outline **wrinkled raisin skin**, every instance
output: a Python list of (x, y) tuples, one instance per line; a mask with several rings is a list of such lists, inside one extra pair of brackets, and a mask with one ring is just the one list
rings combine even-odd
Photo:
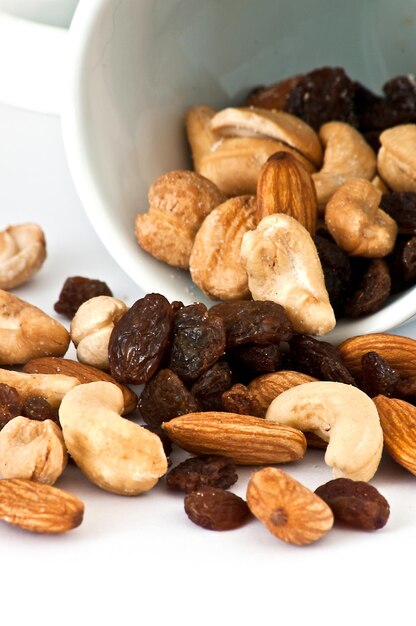
[(19, 393), (15, 388), (3, 383), (0, 383), (0, 430), (12, 419), (17, 416), (22, 415), (23, 401)]
[(187, 493), (194, 491), (206, 486), (226, 489), (233, 485), (237, 480), (236, 467), (235, 463), (231, 459), (218, 455), (202, 455), (193, 457), (187, 459), (172, 469), (166, 476), (166, 483), (169, 488), (181, 490)]
[(167, 299), (159, 294), (149, 294), (135, 302), (132, 306), (115, 325), (110, 336), (109, 345), (109, 365), (112, 376), (119, 382), (134, 384), (146, 383), (156, 371), (168, 347), (170, 338), (173, 319), (173, 313), (172, 308)]
[(409, 238), (399, 237), (389, 261), (392, 284), (392, 292), (396, 293), (408, 288), (414, 284), (416, 280), (416, 236)]
[(203, 411), (222, 411), (221, 395), (231, 387), (232, 375), (229, 365), (226, 361), (219, 361), (201, 375), (191, 387), (191, 393), (196, 399)]
[(145, 422), (153, 427), (160, 427), (162, 423), (184, 414), (201, 410), (200, 409), (198, 402), (175, 373), (168, 369), (163, 369), (158, 372), (145, 386), (139, 398), (138, 404), (138, 408), (142, 417)]
[(396, 387), (400, 379), (399, 375), (389, 364), (387, 360), (376, 352), (368, 352), (361, 357), (361, 372), (362, 388), (371, 398), (381, 394), (388, 397), (393, 397), (395, 392)]
[(381, 259), (372, 259), (369, 264), (367, 269), (362, 277), (357, 290), (351, 295), (346, 304), (344, 311), (347, 316), (352, 318), (356, 318), (379, 311), (390, 294), (391, 288), (391, 278), (387, 262)]
[(204, 528), (211, 530), (223, 531), (235, 529), (243, 525), (251, 515), (246, 502), (238, 496), (225, 490), (212, 487), (204, 487), (186, 495), (184, 503), (185, 511), (189, 518), (196, 524)]
[(43, 421), (48, 419), (53, 421), (59, 425), (58, 409), (54, 408), (43, 396), (30, 396), (25, 399), (22, 411), (22, 415), (34, 420)]
[(250, 390), (245, 385), (238, 383), (222, 394), (222, 410), (228, 412), (259, 417), (264, 417), (264, 411), (259, 407)]
[(331, 305), (337, 315), (342, 313), (348, 296), (350, 292), (352, 283), (352, 272), (350, 258), (336, 243), (316, 234), (314, 241), (322, 267), (324, 275), (325, 283)]
[(215, 316), (211, 316), (204, 304), (196, 303), (184, 307), (177, 311), (174, 318), (173, 335), (168, 366), (173, 371), (184, 381), (194, 381), (199, 377), (224, 355), (225, 347), (225, 332), (224, 325), (221, 319)]
[(375, 487), (365, 482), (343, 478), (339, 478), (330, 481), (316, 489), (315, 493), (325, 501), (333, 512), (335, 520), (345, 523), (359, 529), (368, 531), (380, 529), (385, 526), (389, 518), (390, 508), (388, 502), (378, 491)]
[(416, 193), (412, 192), (392, 192), (383, 194), (380, 203), (380, 208), (390, 215), (396, 222), (399, 228), (399, 232), (403, 234), (416, 235)]
[(355, 385), (355, 382), (351, 374), (344, 364), (338, 349), (330, 343), (318, 340), (306, 335), (299, 334), (294, 336), (290, 342), (290, 346), (293, 369), (322, 380), (330, 380), (336, 382)]
[(91, 279), (79, 276), (75, 276), (67, 278), (59, 295), (59, 299), (54, 305), (54, 310), (58, 313), (72, 319), (80, 306), (88, 300), (94, 297), (104, 295), (109, 296), (113, 295), (106, 283), (97, 279)]
[(271, 373), (276, 371), (280, 368), (282, 357), (279, 346), (275, 344), (261, 346), (251, 345), (245, 345), (239, 346), (231, 350), (228, 354), (231, 363), (234, 369), (241, 372), (241, 377), (251, 379), (266, 373)]

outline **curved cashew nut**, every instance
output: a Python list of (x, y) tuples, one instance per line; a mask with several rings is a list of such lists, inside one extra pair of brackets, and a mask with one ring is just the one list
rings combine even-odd
[(127, 305), (119, 299), (109, 296), (97, 296), (85, 302), (80, 306), (72, 320), (70, 327), (70, 332), (71, 338), (77, 350), (77, 357), (80, 362), (105, 370), (109, 368), (108, 357), (108, 345), (110, 336), (115, 324), (128, 309)]
[(380, 136), (381, 147), (377, 156), (377, 164), (379, 173), (382, 178), (391, 189), (396, 192), (406, 191), (411, 192), (416, 192), (416, 124), (403, 124), (383, 131)]
[(390, 253), (394, 246), (398, 230), (397, 223), (389, 215), (379, 208), (382, 194), (371, 182), (363, 179), (351, 179), (342, 185), (334, 194), (328, 203), (325, 212), (325, 221), (327, 228), (339, 246), (352, 256), (359, 256), (371, 258), (378, 258), (383, 257)]
[(306, 431), (311, 431), (329, 443), (325, 455), (325, 462), (333, 468), (334, 478), (343, 477), (355, 480), (369, 481), (374, 475), (380, 462), (383, 445), (383, 434), (376, 406), (366, 394), (354, 386), (336, 382), (311, 382), (291, 388), (279, 395), (270, 405), (266, 415), (266, 419)]
[(46, 257), (46, 244), (44, 234), (42, 230), (38, 225), (29, 223), (11, 226), (0, 232), (0, 288), (8, 290), (18, 286), (30, 279), (41, 267)]
[(22, 398), (26, 399), (31, 396), (42, 396), (48, 401), (50, 405), (56, 408), (59, 406), (65, 394), (79, 384), (78, 378), (71, 376), (60, 374), (48, 374), (19, 372), (5, 369), (0, 369), (0, 383), (6, 384), (16, 389)]
[(111, 383), (99, 381), (80, 385), (67, 394), (60, 405), (59, 416), (64, 438), (68, 451), (76, 463), (91, 481), (104, 490), (123, 495), (136, 495), (151, 489), (167, 471), (167, 461), (160, 438), (143, 427), (120, 416), (124, 403), (123, 394), (117, 386)]
[(36, 307), (6, 291), (0, 289), (0, 364), (11, 365), (25, 363), (34, 358), (45, 356), (63, 356), (67, 351), (70, 340), (69, 334), (63, 325)]
[(319, 136), (325, 148), (323, 166), (319, 172), (312, 174), (312, 178), (315, 184), (318, 200), (318, 205), (322, 212), (326, 204), (338, 187), (351, 178), (363, 178), (370, 180), (376, 175), (376, 155), (360, 133), (353, 127), (343, 122), (333, 121), (322, 125), (319, 132)]
[(241, 259), (247, 271), (250, 292), (255, 300), (270, 300), (281, 304), (293, 325), (294, 331), (316, 335), (323, 335), (334, 328), (336, 321), (325, 286), (323, 273), (314, 242), (306, 230), (296, 219), (284, 214), (273, 214), (262, 219), (255, 230), (249, 231), (244, 235), (241, 247)]

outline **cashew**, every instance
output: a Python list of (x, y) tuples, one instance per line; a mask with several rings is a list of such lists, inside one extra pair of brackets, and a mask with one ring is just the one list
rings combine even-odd
[(59, 410), (59, 416), (67, 449), (74, 461), (92, 482), (104, 490), (123, 495), (136, 495), (151, 489), (167, 471), (167, 461), (160, 438), (144, 428), (120, 416), (123, 406), (123, 394), (115, 384), (104, 382), (93, 382), (80, 385), (71, 391), (64, 397)]
[(381, 147), (378, 153), (377, 162), (378, 170), (380, 175), (385, 182), (393, 191), (398, 192), (405, 191), (412, 192), (416, 192), (416, 124), (404, 124), (383, 131), (380, 136)]
[(329, 443), (325, 455), (325, 461), (333, 470), (334, 478), (343, 477), (355, 480), (369, 481), (374, 475), (380, 462), (383, 445), (383, 434), (375, 404), (365, 393), (353, 386), (335, 382), (310, 382), (292, 388), (284, 392), (272, 401), (266, 413), (266, 419), (306, 431), (310, 431)]
[(31, 359), (43, 356), (63, 356), (68, 349), (70, 338), (68, 331), (58, 322), (36, 307), (20, 299), (16, 296), (4, 290), (0, 290), (0, 364), (12, 365), (25, 363)]
[(37, 421), (22, 416), (18, 416), (9, 421), (0, 432), (0, 474), (2, 478), (23, 478), (46, 484), (53, 485), (65, 469), (67, 462), (67, 453), (61, 430), (52, 420)]
[(70, 332), (71, 338), (77, 350), (77, 357), (80, 362), (105, 370), (109, 368), (108, 357), (108, 344), (110, 336), (115, 324), (128, 309), (127, 305), (119, 299), (108, 296), (97, 296), (83, 303), (78, 309), (70, 325)]
[(0, 369), (0, 383), (6, 384), (16, 389), (21, 396), (25, 399), (31, 396), (43, 396), (53, 407), (57, 408), (65, 394), (79, 384), (79, 380), (75, 377), (59, 374), (26, 373), (3, 369)]
[(351, 255), (372, 258), (378, 258), (383, 257), (390, 253), (394, 246), (398, 230), (397, 223), (389, 215), (379, 208), (382, 194), (371, 182), (363, 179), (351, 179), (342, 185), (334, 194), (327, 205), (325, 213), (326, 226), (338, 245)]
[(210, 127), (210, 122), (216, 113), (214, 109), (204, 105), (191, 107), (186, 114), (186, 128), (187, 136), (191, 149), (193, 162), (195, 171), (200, 172), (201, 159), (206, 155), (210, 153), (213, 147), (218, 140), (218, 136)]
[(246, 233), (243, 238), (241, 248), (241, 260), (247, 271), (250, 292), (255, 300), (271, 300), (283, 306), (296, 332), (321, 335), (326, 333), (335, 327), (335, 318), (325, 286), (323, 272), (315, 246), (311, 237), (304, 227), (292, 217), (284, 214), (273, 214), (262, 219), (255, 230)]
[(312, 174), (312, 178), (315, 184), (318, 200), (318, 206), (322, 212), (328, 201), (339, 186), (351, 178), (364, 178), (370, 180), (376, 175), (376, 155), (360, 133), (353, 127), (343, 122), (333, 121), (322, 125), (319, 132), (319, 136), (325, 148), (323, 166), (319, 172)]
[(11, 226), (0, 232), (0, 288), (8, 290), (18, 286), (30, 279), (41, 267), (46, 257), (46, 244), (44, 234), (42, 230), (38, 225), (29, 223)]

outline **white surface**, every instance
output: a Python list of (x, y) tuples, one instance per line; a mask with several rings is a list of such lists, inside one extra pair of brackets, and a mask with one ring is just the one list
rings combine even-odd
[[(61, 537), (34, 536), (0, 522), (1, 570), (1, 613), (3, 622), (12, 625), (110, 624), (150, 626), (164, 624), (187, 626), (235, 624), (309, 624), (314, 625), (412, 623), (414, 608), (414, 583), (410, 568), (416, 557), (416, 520), (415, 477), (386, 459), (373, 482), (391, 503), (391, 518), (385, 529), (369, 534), (335, 528), (327, 537), (310, 547), (300, 548), (278, 542), (256, 520), (236, 532), (214, 533), (192, 525), (183, 512), (183, 496), (166, 492), (163, 481), (149, 494), (133, 498), (111, 495), (93, 486), (72, 466), (56, 485), (71, 490), (86, 502), (85, 520), (79, 528)], [(58, 120), (52, 117), (37, 115), (0, 105), (0, 200), (2, 225), (32, 220), (44, 227), (48, 244), (48, 259), (33, 281), (15, 293), (54, 315), (53, 307), (66, 276), (78, 274), (107, 281), (116, 296), (131, 304), (143, 294), (106, 252), (85, 215), (76, 196), (65, 161)], [(316, 450), (299, 463), (284, 468), (312, 489), (329, 479), (331, 474)], [(233, 490), (243, 496), (250, 468), (239, 470), (240, 478)], [(416, 324), (399, 330), (416, 338)]]
[(78, 0), (0, 0), (0, 10), (15, 16), (40, 23), (65, 28), (69, 28)]
[[(388, 78), (414, 71), (416, 48), (416, 0), (364, 0), (337, 1), (241, 0), (168, 0), (81, 0), (70, 29), (71, 58), (67, 96), (63, 113), (64, 136), (69, 163), (77, 190), (98, 234), (111, 254), (132, 279), (146, 291), (158, 289), (172, 299), (208, 301), (185, 273), (161, 263), (137, 247), (132, 226), (136, 214), (147, 210), (147, 190), (154, 178), (165, 171), (189, 165), (189, 155), (185, 145), (184, 114), (187, 107), (198, 104), (220, 107), (241, 99), (252, 87), (325, 65), (342, 66), (352, 78), (377, 91)], [(341, 322), (331, 334), (331, 340), (340, 341), (347, 336), (390, 328), (416, 312), (416, 288), (394, 300), (380, 312), (364, 319)]]

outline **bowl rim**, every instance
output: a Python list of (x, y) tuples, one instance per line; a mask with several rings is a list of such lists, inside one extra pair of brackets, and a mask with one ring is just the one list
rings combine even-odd
[[(94, 178), (89, 155), (84, 146), (84, 132), (85, 122), (83, 111), (85, 95), (84, 86), (86, 57), (93, 32), (100, 17), (112, 0), (80, 0), (75, 12), (69, 31), (70, 47), (71, 53), (68, 60), (67, 85), (61, 117), (62, 134), (69, 170), (82, 205), (95, 231), (108, 252), (127, 275), (144, 291), (149, 293), (154, 291), (154, 275), (148, 276), (144, 272), (132, 267), (132, 260), (121, 235), (113, 230), (108, 213), (111, 209), (110, 204), (98, 187)], [(350, 337), (365, 334), (384, 332), (397, 328), (416, 315), (416, 285), (401, 293), (380, 311), (358, 319), (341, 320), (333, 331), (322, 337), (323, 340), (338, 343)], [(140, 286), (137, 282), (138, 270), (140, 277)]]

